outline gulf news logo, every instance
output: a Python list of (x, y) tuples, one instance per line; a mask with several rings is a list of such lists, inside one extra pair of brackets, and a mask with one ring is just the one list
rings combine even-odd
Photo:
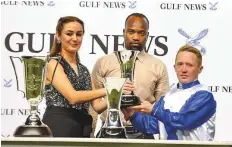
[(137, 1), (97, 1), (91, 0), (93, 1), (79, 1), (79, 7), (84, 8), (101, 8), (116, 9), (127, 9), (125, 8), (133, 9), (137, 7)]
[(193, 35), (189, 35), (187, 32), (182, 29), (178, 29), (178, 31), (184, 38), (185, 36), (185, 40), (186, 44), (187, 44), (196, 48), (200, 50), (201, 54), (204, 55), (206, 54), (206, 49), (202, 44), (201, 46), (200, 40), (204, 38), (208, 33), (208, 29), (205, 29), (201, 31), (197, 34)]
[(1, 1), (1, 6), (27, 6), (31, 7), (29, 6), (36, 7), (40, 7), (47, 6), (51, 7), (55, 6), (55, 2), (53, 1)]
[(214, 2), (202, 3), (179, 3), (172, 1), (174, 2), (164, 3), (159, 4), (160, 9), (165, 10), (176, 10), (193, 11), (205, 11), (209, 10), (210, 11), (214, 11), (218, 10), (219, 6), (218, 5), (218, 1)]

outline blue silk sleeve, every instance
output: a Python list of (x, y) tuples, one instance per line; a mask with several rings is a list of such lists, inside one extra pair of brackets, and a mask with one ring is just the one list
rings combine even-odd
[(144, 114), (137, 112), (135, 112), (131, 118), (131, 122), (134, 128), (139, 131), (145, 134), (152, 135), (150, 134), (154, 135), (152, 134), (158, 134), (159, 132), (158, 123), (157, 119), (149, 114)]
[(163, 122), (166, 127), (174, 129), (183, 130), (190, 130), (198, 127), (210, 119), (210, 118), (216, 111), (216, 102), (211, 92), (205, 91), (202, 90), (197, 92), (189, 98), (185, 105), (183, 106), (179, 112), (172, 112), (171, 113), (169, 109), (164, 109), (164, 100), (162, 99), (156, 104), (153, 107), (152, 113), (151, 115), (155, 117), (160, 121)]

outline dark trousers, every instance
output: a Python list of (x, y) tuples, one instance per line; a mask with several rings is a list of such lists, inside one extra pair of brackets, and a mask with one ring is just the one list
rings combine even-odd
[(90, 137), (90, 135), (92, 131), (92, 122), (93, 120), (91, 114), (90, 116), (86, 110), (79, 110), (71, 108), (65, 108), (52, 106), (48, 106), (50, 107), (47, 107), (42, 120), (44, 124), (48, 125), (52, 132), (54, 137)]

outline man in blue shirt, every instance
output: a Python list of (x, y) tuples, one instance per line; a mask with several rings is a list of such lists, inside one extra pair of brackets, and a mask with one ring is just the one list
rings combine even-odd
[(214, 140), (215, 130), (216, 106), (216, 102), (213, 95), (206, 86), (202, 85), (198, 80), (198, 76), (201, 72), (203, 68), (202, 63), (202, 56), (198, 49), (188, 45), (185, 45), (179, 49), (178, 53), (177, 53), (174, 66), (179, 82), (175, 85), (171, 87), (169, 92), (157, 102), (153, 105), (148, 102), (141, 99), (141, 105), (137, 106), (131, 107), (123, 111), (125, 118), (131, 120), (133, 126), (138, 130), (144, 133), (149, 134), (159, 134), (159, 139), (180, 140)]

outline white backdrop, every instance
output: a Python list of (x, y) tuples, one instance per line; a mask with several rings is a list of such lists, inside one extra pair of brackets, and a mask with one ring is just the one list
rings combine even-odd
[[(196, 47), (202, 51), (205, 51), (203, 58), (204, 69), (200, 76), (200, 81), (205, 84), (212, 90), (217, 101), (217, 109), (216, 132), (215, 140), (226, 141), (232, 141), (232, 117), (230, 113), (232, 110), (232, 71), (231, 67), (232, 59), (232, 50), (230, 45), (232, 31), (231, 26), (232, 8), (231, 10), (232, 0), (222, 0), (218, 1), (214, 0), (158, 0), (154, 1), (148, 0), (126, 1), (128, 0), (104, 0), (100, 1), (91, 0), (56, 1), (1, 1), (1, 83), (1, 88), (2, 92), (1, 97), (1, 130), (2, 137), (8, 137), (12, 135), (16, 127), (24, 122), (29, 112), (29, 106), (22, 94), (19, 90), (23, 90), (22, 73), (17, 82), (15, 72), (9, 56), (34, 55), (46, 55), (50, 48), (50, 39), (52, 39), (58, 19), (63, 16), (72, 15), (79, 17), (85, 22), (86, 31), (80, 53), (81, 62), (91, 71), (96, 60), (100, 57), (106, 54), (103, 50), (103, 46), (110, 54), (116, 49), (122, 49), (123, 39), (121, 35), (126, 17), (133, 12), (137, 12), (145, 14), (150, 21), (150, 36), (147, 43), (148, 52), (164, 61), (168, 69), (170, 80), (170, 85), (177, 81), (173, 67), (175, 55), (180, 46), (193, 42), (196, 46), (196, 41), (200, 41)], [(16, 72), (20, 75), (22, 68), (17, 59), (15, 59), (16, 67)], [(44, 111), (45, 106), (44, 101), (40, 104), (41, 118)]]

